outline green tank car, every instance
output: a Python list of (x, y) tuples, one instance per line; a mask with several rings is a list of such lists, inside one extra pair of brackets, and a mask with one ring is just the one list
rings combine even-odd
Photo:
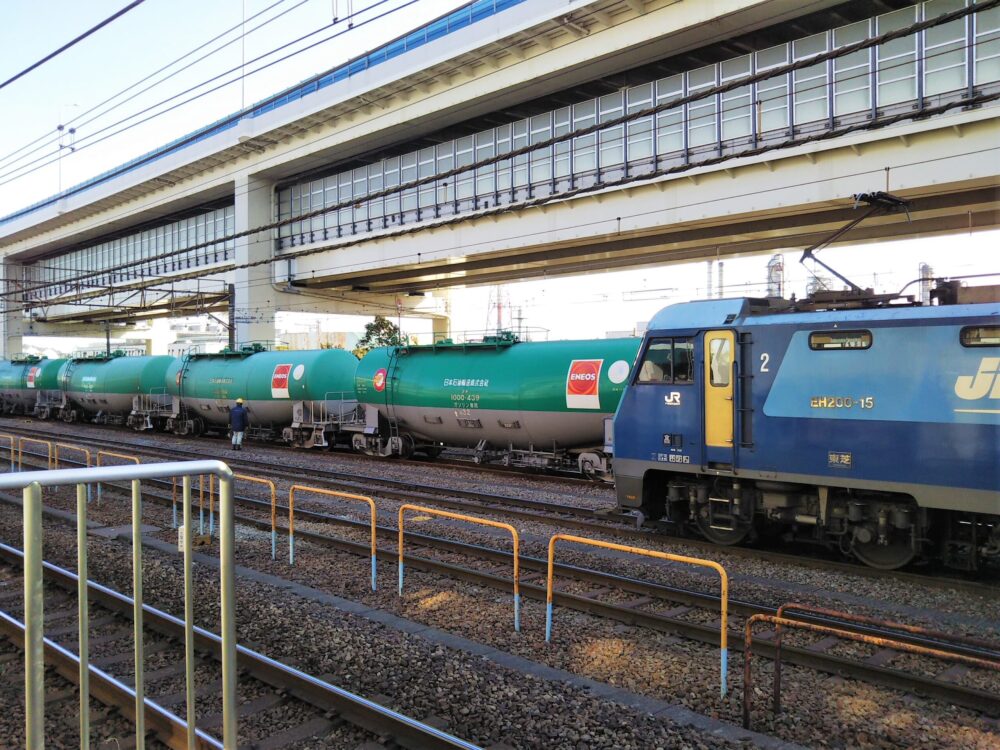
[(366, 428), (353, 436), (354, 448), (374, 455), (407, 455), (418, 450), (435, 456), (444, 445), (473, 448), (478, 461), (500, 461), (508, 465), (578, 470), (587, 475), (604, 477), (610, 474), (605, 425), (616, 409), (639, 347), (640, 338), (539, 342), (522, 342), (512, 335), (499, 335), (479, 343), (381, 348), (369, 352), (358, 365), (354, 384), (359, 403), (366, 407)]

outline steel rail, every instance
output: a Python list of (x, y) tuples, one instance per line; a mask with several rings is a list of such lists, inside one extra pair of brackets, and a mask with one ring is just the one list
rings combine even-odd
[[(715, 594), (656, 583), (564, 563), (557, 563), (554, 569), (559, 576), (639, 595), (710, 609), (720, 609), (720, 598)], [(465, 554), (508, 565), (512, 562), (512, 553), (493, 548), (409, 531), (406, 537), (418, 545), (456, 553)], [(941, 639), (925, 634), (914, 635), (882, 629), (876, 626), (855, 623), (851, 626), (856, 630), (873, 636), (888, 635), (912, 644), (934, 647)], [(368, 533), (371, 523), (319, 512), (300, 509), (295, 512), (301, 517), (315, 522), (344, 526)], [(363, 545), (313, 532), (299, 530), (297, 534), (316, 543), (360, 555)], [(776, 608), (737, 599), (729, 599), (731, 612), (746, 617), (761, 614), (773, 615), (779, 613)], [(986, 642), (974, 643), (954, 647), (968, 656), (1000, 657), (1000, 651), (992, 651)], [(836, 626), (845, 624), (836, 618), (820, 613), (798, 614), (799, 619), (821, 625)], [(519, 555), (520, 566), (530, 571), (544, 574), (547, 570), (547, 562), (541, 558)], [(236, 514), (235, 521), (263, 529), (271, 529), (270, 523), (254, 517)], [(235, 501), (269, 513), (271, 507), (269, 502), (236, 496)], [(379, 525), (375, 528), (379, 537), (389, 540), (398, 539), (398, 528)], [(167, 497), (148, 492), (147, 498), (164, 505), (168, 503)], [(377, 554), (392, 555), (386, 548), (378, 548)], [(279, 506), (277, 510), (287, 510), (286, 506)], [(287, 532), (287, 527), (279, 527), (280, 531)]]
[[(119, 711), (128, 719), (135, 721), (136, 691), (90, 663), (88, 672), (89, 680), (88, 693), (102, 703)], [(144, 712), (147, 729), (151, 730), (167, 746), (176, 750), (188, 750), (187, 725), (183, 720), (147, 697), (144, 701)], [(79, 657), (48, 638), (43, 638), (45, 662), (64, 678), (73, 684), (79, 686)], [(0, 633), (22, 650), (25, 640), (25, 624), (0, 611)], [(223, 744), (201, 730), (196, 730), (196, 746), (202, 750), (223, 750)]]
[[(803, 648), (782, 645), (782, 657), (785, 663), (862, 680), (976, 710), (1000, 717), (1000, 694), (954, 684)], [(555, 591), (554, 604), (629, 624), (678, 635), (712, 646), (718, 645), (719, 632), (717, 627), (601, 601), (586, 596)], [(504, 591), (510, 590), (512, 579), (418, 556), (409, 556), (409, 567)], [(694, 603), (714, 609), (718, 607), (718, 597), (700, 592), (686, 591), (584, 569), (578, 569), (594, 582), (615, 585), (623, 583), (636, 593), (670, 594), (666, 598), (681, 596)], [(366, 544), (326, 536), (315, 532), (300, 530), (297, 535), (308, 541), (361, 556), (370, 556), (370, 547)], [(521, 589), (523, 597), (545, 602), (546, 587), (522, 582)], [(731, 600), (732, 609), (746, 616), (777, 610)], [(775, 645), (764, 640), (756, 647), (761, 655), (773, 659), (775, 655)], [(740, 630), (731, 630), (728, 636), (732, 650), (743, 651)], [(238, 521), (264, 529), (270, 529), (270, 522), (241, 516)], [(484, 557), (506, 554), (495, 550), (485, 551), (470, 545), (453, 542), (449, 544), (472, 548)], [(398, 562), (395, 550), (381, 547), (377, 553), (385, 559)], [(538, 558), (522, 558), (527, 568)], [(573, 576), (572, 566), (565, 566), (567, 575)], [(424, 536), (425, 541), (437, 538)]]
[[(480, 750), (477, 746), (274, 660), (253, 650), (237, 645), (237, 663), (246, 673), (278, 689), (286, 690), (323, 711), (333, 711), (351, 723), (379, 735), (390, 735), (399, 746), (419, 750)], [(143, 604), (144, 621), (148, 628), (170, 638), (180, 640), (184, 638), (185, 621), (147, 604)], [(134, 603), (131, 598), (93, 581), (87, 581), (87, 587), (92, 601), (125, 617), (131, 617)], [(194, 630), (196, 648), (220, 661), (222, 657), (222, 641), (218, 635), (195, 625)], [(78, 579), (74, 573), (46, 561), (43, 565), (46, 579), (68, 591), (75, 591)], [(0, 557), (16, 565), (23, 560), (23, 552), (0, 542)]]
[[(906, 692), (921, 695), (1000, 717), (1000, 694), (901, 672), (803, 648), (782, 646), (782, 657), (785, 663), (863, 680)], [(554, 594), (554, 604), (661, 632), (680, 635), (717, 648), (719, 640), (719, 628), (639, 610), (557, 590)], [(510, 591), (512, 579), (410, 554), (406, 560), (409, 567), (504, 591)], [(368, 545), (330, 537), (301, 529), (297, 534), (307, 541), (364, 556), (371, 554)], [(520, 586), (522, 597), (544, 602), (546, 597), (545, 587), (521, 581)], [(742, 633), (738, 630), (730, 630), (728, 637), (731, 650), (742, 651)], [(774, 645), (764, 641), (754, 647), (761, 655), (774, 659)], [(684, 592), (692, 601), (710, 599), (717, 609), (718, 598), (699, 592)], [(391, 562), (399, 562), (392, 548), (379, 548), (378, 555)], [(589, 571), (594, 580), (607, 576), (606, 584), (613, 582), (616, 577)], [(269, 523), (248, 519), (261, 528), (270, 528)], [(750, 606), (743, 602), (730, 602), (734, 609)], [(521, 558), (526, 567), (537, 558)], [(653, 585), (659, 593), (666, 587)], [(630, 586), (637, 586), (642, 582), (631, 581)]]
[[(873, 569), (858, 563), (763, 550), (751, 547), (721, 546), (703, 539), (670, 535), (658, 530), (644, 530), (618, 525), (613, 517), (606, 519), (602, 512), (505, 496), (491, 496), (471, 491), (425, 485), (427, 492), (474, 498), (478, 502), (480, 511), (501, 514), (515, 518), (596, 533), (604, 533), (621, 538), (648, 542), (665, 538), (680, 539), (682, 544), (698, 549), (719, 551), (746, 558), (884, 580), (889, 578), (919, 586), (960, 590), (996, 600), (1000, 598), (1000, 587), (981, 582), (942, 576), (932, 576), (906, 571), (885, 571)], [(366, 491), (374, 497), (402, 501), (432, 502), (456, 510), (476, 510), (475, 505), (445, 498), (366, 487)], [(354, 484), (338, 485), (336, 481), (390, 483), (411, 487), (415, 486), (401, 481), (310, 467), (310, 476), (315, 481), (358, 489)], [(98, 442), (119, 446), (127, 445), (135, 451), (156, 455), (170, 453), (203, 457), (203, 452), (169, 446), (137, 446), (101, 438)], [(237, 467), (242, 465), (272, 476), (298, 480), (302, 475), (282, 470), (265, 461), (231, 460), (226, 461)], [(594, 519), (590, 521), (573, 518), (548, 517), (507, 507), (490, 507), (491, 501), (494, 506), (508, 504), (512, 506), (533, 507)], [(53, 433), (35, 429), (36, 434), (49, 435)], [(89, 435), (87, 441), (96, 442)]]

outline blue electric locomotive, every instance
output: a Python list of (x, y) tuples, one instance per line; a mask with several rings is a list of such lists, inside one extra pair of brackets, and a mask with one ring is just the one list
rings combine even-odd
[(948, 565), (970, 571), (1000, 559), (1000, 307), (995, 286), (962, 290), (953, 284), (939, 289), (939, 306), (884, 304), (872, 308), (816, 310), (817, 305), (774, 299), (721, 299), (671, 305), (654, 316), (614, 421), (616, 483), (620, 507), (640, 509), (647, 518), (662, 520), (681, 533), (692, 530), (720, 544), (738, 544), (765, 529), (780, 531), (786, 539), (803, 539), (835, 547), (873, 567), (898, 568), (917, 558), (938, 558)]

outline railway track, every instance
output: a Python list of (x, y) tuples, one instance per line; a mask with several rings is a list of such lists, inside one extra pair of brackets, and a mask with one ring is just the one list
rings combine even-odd
[[(719, 646), (720, 628), (717, 615), (721, 608), (720, 597), (705, 592), (662, 585), (566, 564), (557, 564), (554, 569), (557, 585), (553, 601), (555, 605), (636, 626), (680, 636), (714, 647)], [(1000, 689), (986, 689), (959, 683), (972, 668), (950, 666), (934, 660), (922, 665), (923, 674), (891, 666), (902, 654), (887, 647), (854, 658), (830, 652), (836, 643), (830, 638), (813, 638), (807, 643), (799, 636), (795, 645), (782, 645), (782, 663), (872, 683), (1000, 717)], [(512, 568), (512, 555), (504, 551), (418, 533), (408, 533), (407, 568), (443, 576), (509, 593), (514, 583), (507, 572)], [(845, 628), (870, 636), (889, 638), (925, 648), (937, 648), (942, 644), (937, 638), (874, 626), (856, 626), (829, 615), (816, 615), (799, 618), (810, 623), (828, 627)], [(775, 615), (777, 609), (749, 602), (730, 599), (729, 650), (743, 651), (742, 625), (752, 615)], [(520, 591), (523, 598), (545, 601), (546, 560), (521, 555)], [(303, 541), (367, 559), (371, 552), (370, 545), (301, 529), (295, 533)], [(487, 570), (435, 559), (419, 552), (428, 549), (469, 556), (488, 563)], [(958, 647), (957, 652), (975, 658), (1000, 661), (1000, 646), (981, 643)], [(310, 521), (367, 530), (367, 523), (305, 510)], [(237, 514), (237, 523), (270, 531), (270, 518)], [(754, 655), (774, 659), (774, 646), (766, 636), (755, 643)], [(377, 556), (384, 562), (396, 562), (396, 549), (380, 545)], [(269, 512), (269, 503), (238, 497), (238, 504)], [(169, 492), (148, 492), (149, 499), (169, 505)], [(397, 530), (389, 527), (378, 528), (380, 538), (395, 539)], [(712, 614), (712, 622), (705, 622), (705, 612)]]
[[(238, 661), (241, 672), (240, 693), (253, 698), (240, 705), (240, 746), (269, 750), (295, 747), (307, 740), (321, 741), (333, 747), (356, 746), (366, 742), (393, 747), (473, 750), (477, 747), (246, 648), (238, 647)], [(145, 716), (148, 728), (168, 747), (187, 748), (186, 726), (178, 714), (184, 711), (184, 621), (144, 604), (144, 646), (147, 663)], [(87, 594), (91, 604), (91, 694), (120, 713), (134, 719), (135, 694), (132, 688), (132, 598), (90, 581)], [(48, 626), (45, 659), (63, 678), (77, 684), (79, 664), (72, 650), (77, 644), (77, 577), (69, 571), (45, 562), (45, 618)], [(208, 631), (195, 627), (197, 661), (195, 671), (199, 712), (197, 745), (201, 748), (222, 748), (221, 740), (213, 732), (222, 722), (218, 692), (221, 684), (221, 639)], [(0, 633), (23, 647), (24, 627), (17, 619), (23, 596), (20, 577), (22, 552), (0, 543), (0, 568), (8, 585), (0, 589), (0, 604), (8, 613), (0, 613)]]
[[(634, 515), (619, 513), (615, 507), (597, 511), (571, 505), (444, 486), (420, 484), (373, 475), (341, 471), (315, 466), (308, 469), (310, 483), (396, 501), (429, 504), (461, 512), (494, 514), (510, 518), (596, 534), (607, 535), (632, 543), (662, 542), (666, 535), (662, 525), (653, 522), (636, 529)], [(738, 546), (722, 547), (707, 540), (686, 536), (679, 538), (685, 546), (715, 554), (720, 552), (738, 557), (882, 580), (889, 579), (934, 589), (955, 590), (995, 599), (1000, 597), (1000, 585), (955, 576), (951, 573), (930, 575), (909, 570), (885, 571), (874, 569), (859, 563), (828, 559), (811, 548), (796, 554)], [(177, 446), (150, 446), (103, 437), (97, 440), (88, 435), (87, 444), (159, 459), (166, 455), (183, 459), (204, 457), (204, 452)], [(225, 451), (225, 460), (238, 471), (295, 483), (303, 480), (302, 469), (286, 469), (264, 460), (253, 460)], [(18, 427), (18, 431), (46, 439), (64, 436), (45, 430)], [(296, 515), (304, 517), (297, 508)]]

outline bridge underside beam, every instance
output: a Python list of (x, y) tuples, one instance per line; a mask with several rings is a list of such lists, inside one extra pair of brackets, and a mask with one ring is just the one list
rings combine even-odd
[[(597, 236), (573, 242), (487, 256), (476, 256), (459, 263), (442, 263), (360, 274), (346, 278), (297, 282), (304, 287), (320, 289), (346, 289), (362, 287), (370, 290), (400, 293), (458, 284), (484, 284), (542, 276), (593, 272), (737, 255), (760, 254), (788, 248), (804, 248), (823, 240), (833, 231), (855, 218), (858, 212), (846, 200), (841, 208), (818, 207), (812, 211), (741, 218), (712, 225), (684, 228), (663, 227), (662, 231), (628, 236)], [(873, 217), (843, 237), (840, 244), (852, 244), (1000, 228), (1000, 187), (981, 187), (922, 197), (914, 201), (909, 221), (904, 214)]]
[(290, 260), (288, 282), (304, 288), (398, 293), (511, 280), (804, 248), (822, 240), (857, 216), (852, 195), (881, 189), (912, 201), (911, 220), (901, 214), (870, 218), (840, 239), (844, 245), (1000, 228), (1000, 176), (995, 168), (1000, 121), (992, 111), (970, 110), (937, 117), (932, 128), (918, 122), (703, 167), (621, 187), (606, 188), (528, 208), (504, 208), (424, 226), (401, 236), (344, 239), (345, 246), (314, 244), (318, 252)]

